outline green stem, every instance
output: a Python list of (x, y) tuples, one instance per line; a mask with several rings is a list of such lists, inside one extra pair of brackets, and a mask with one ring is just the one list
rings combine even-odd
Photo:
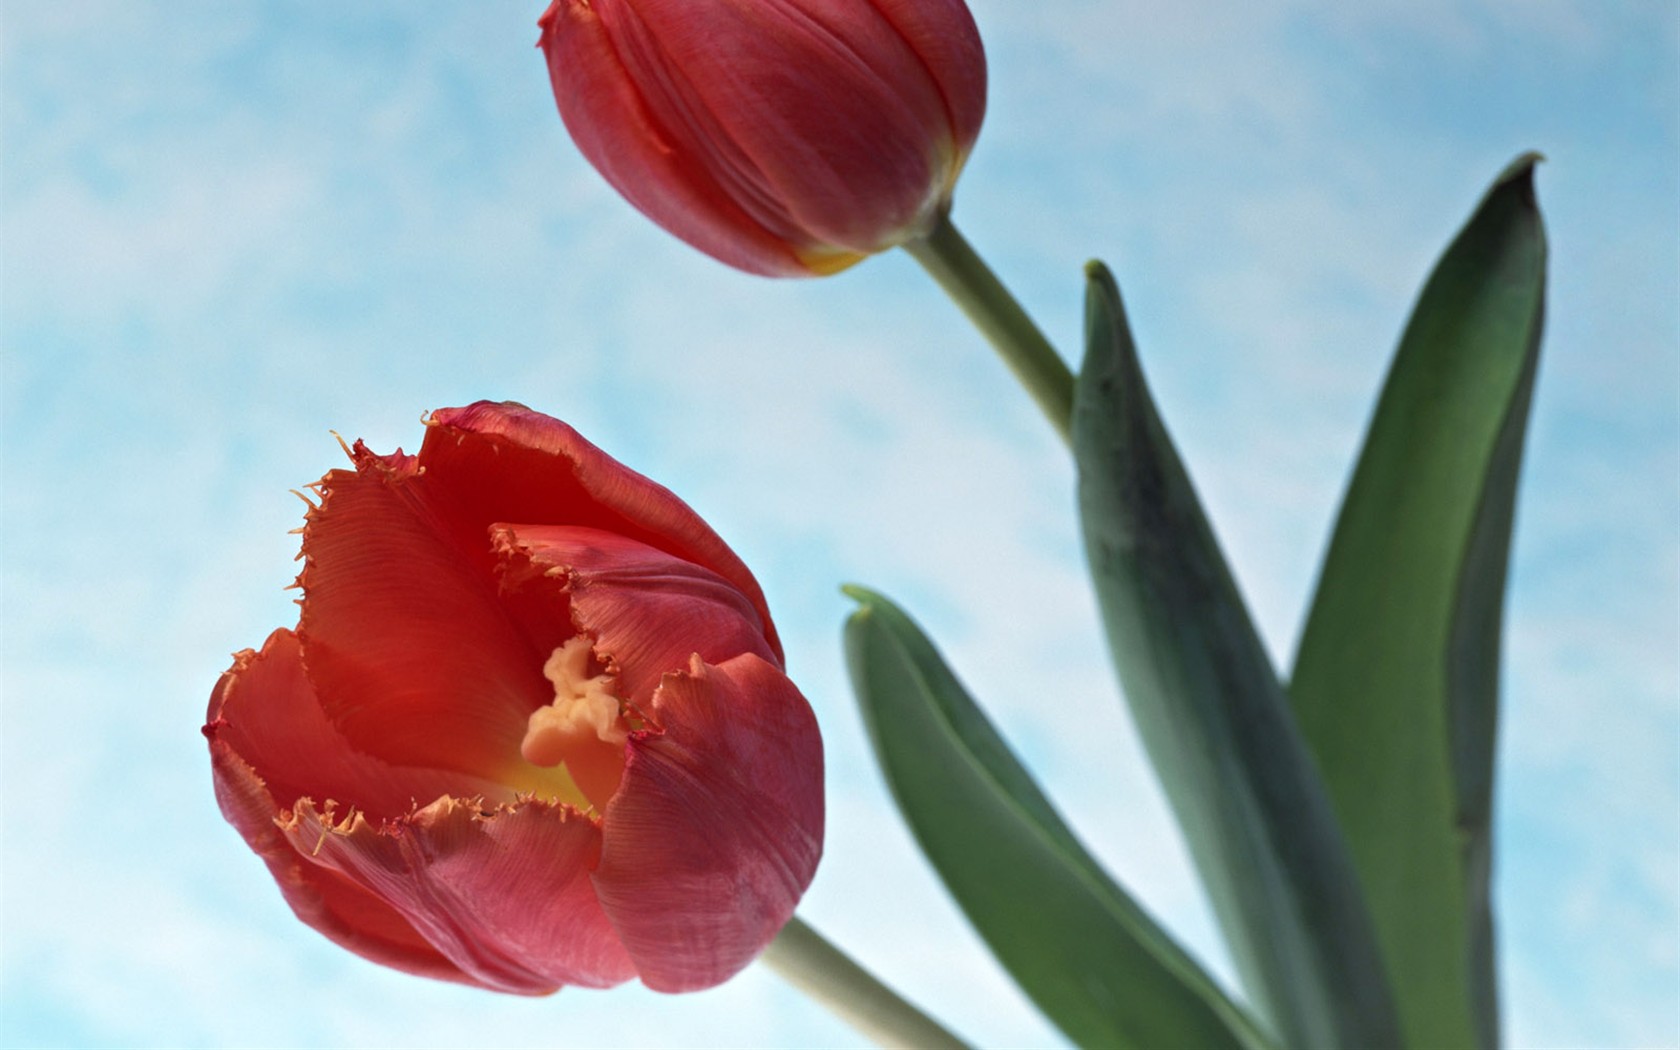
[(966, 1050), (967, 1045), (864, 970), (796, 916), (782, 930), (760, 958), (780, 976), (822, 1004), (861, 1033), (882, 1047)]
[(992, 344), (1064, 440), (1070, 441), (1074, 380), (1068, 366), (1017, 301), (956, 228), (946, 214), (926, 237), (905, 243), (904, 249), (920, 263)]

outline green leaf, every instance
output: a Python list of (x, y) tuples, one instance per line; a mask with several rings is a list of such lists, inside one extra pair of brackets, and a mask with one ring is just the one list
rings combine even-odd
[(1087, 354), (1077, 383), (1073, 432), (1080, 510), (1087, 554), (1111, 649), (1136, 725), (1177, 816), (1249, 994), (1284, 1044), (1294, 1047), (1393, 1047), (1400, 1043), (1397, 1017), (1372, 926), (1345, 842), (1282, 689), (1144, 380), (1116, 286), (1105, 267), (1092, 263), (1087, 301)]
[(1541, 341), (1547, 249), (1533, 185), (1535, 154), (1520, 157), (1501, 175), (1431, 274), (1403, 335), (1333, 534), (1296, 660), (1290, 691), (1304, 733), (1315, 752), (1360, 872), (1403, 1008), (1407, 1039), (1416, 1046), (1497, 1046), (1499, 1024), (1488, 886), (1501, 620), (1519, 464)]
[(849, 670), (881, 766), (898, 805), (925, 853), (980, 935), (1030, 998), (1071, 1039), (1082, 1046), (1125, 1048), (1265, 1048), (1270, 1044), (1254, 1024), (1142, 908), (1107, 876), (1070, 831), (915, 623), (885, 598), (861, 588), (847, 587), (860, 606), (847, 622), (845, 638)]

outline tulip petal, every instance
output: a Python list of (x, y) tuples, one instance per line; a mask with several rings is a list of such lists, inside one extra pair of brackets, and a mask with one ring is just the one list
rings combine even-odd
[(210, 702), (206, 735), (234, 751), (262, 781), (277, 808), (290, 808), (300, 797), (333, 800), (379, 818), (399, 817), (444, 795), (511, 801), (513, 796), (497, 783), (448, 770), (399, 766), (355, 749), (326, 716), (305, 673), (299, 641), (293, 632), (281, 628), (270, 635), (260, 653), (248, 650), (236, 655), (234, 666), (219, 680)]
[(277, 805), (261, 777), (226, 741), (209, 731), (214, 789), (223, 815), (268, 867), (289, 906), (300, 920), (337, 944), (371, 961), (417, 975), (466, 983), (474, 982), (436, 949), (400, 914), (377, 895), (331, 870), (311, 863), (293, 847), (276, 825)]
[[(309, 513), (303, 538), (305, 569), (298, 580), (305, 594), (298, 628), (305, 668), (328, 717), (356, 748), (395, 763), (454, 770), (494, 778), (518, 752), (530, 712), (553, 698), (540, 669), (547, 654), (533, 651), (498, 600), (494, 578), (465, 559), (420, 493), (412, 491), (424, 475), (410, 462), (400, 471), (358, 446), (356, 471), (331, 471), (318, 486), (323, 502)], [(481, 532), (481, 547), (488, 558), (488, 535)]]
[(819, 861), (823, 829), (822, 749), (815, 717), (795, 686), (776, 667), (755, 655), (745, 654), (713, 666), (694, 659), (686, 673), (668, 675), (654, 699), (654, 717), (663, 729), (632, 734), (622, 786), (603, 817), (603, 853), (594, 879), (599, 898), (645, 984), (658, 991), (686, 991), (715, 986), (749, 964), (791, 916)]
[(979, 136), (985, 110), (987, 69), (982, 40), (965, 0), (870, 0), (873, 7), (887, 20), (922, 60), (943, 97), (958, 153), (965, 156)]
[(609, 987), (636, 975), (595, 897), (589, 875), (600, 849), (600, 827), (569, 808), (535, 800), (490, 809), (446, 797), (412, 815), (378, 826), (356, 814), (344, 820), (304, 799), (280, 829), (298, 853), (385, 900), (474, 982), (499, 991), (542, 995), (562, 985)]
[(439, 409), (431, 415), (419, 462), (424, 472), (409, 483), (431, 511), (485, 553), (485, 568), (492, 568), (487, 531), (492, 524), (533, 522), (588, 527), (624, 536), (713, 571), (749, 599), (778, 663), (782, 654), (761, 589), (743, 562), (692, 509), (667, 489), (614, 460), (565, 424), (519, 404), (482, 401), (463, 408)]
[(568, 526), (516, 525), (497, 528), (495, 543), (507, 556), (504, 578), (511, 587), (533, 577), (552, 588), (554, 575), (565, 577), (574, 624), (594, 640), (593, 649), (619, 677), (619, 695), (646, 708), (665, 674), (686, 669), (692, 653), (711, 664), (748, 652), (774, 664), (778, 659), (764, 640), (764, 623), (750, 602), (735, 586), (707, 569), (616, 534)]
[(544, 50), (561, 118), (583, 154), (622, 196), (649, 218), (694, 247), (736, 268), (766, 276), (806, 276), (814, 270), (795, 253), (787, 240), (764, 228), (672, 146), (671, 137), (658, 126), (628, 76), (595, 6), (570, 0), (556, 0), (540, 21)]
[(874, 253), (926, 230), (944, 187), (940, 150), (955, 154), (945, 103), (922, 60), (870, 4), (840, 5), (810, 0), (769, 0), (753, 4), (695, 4), (688, 0), (599, 0), (592, 4), (651, 117), (679, 153), (708, 174), (764, 227), (796, 244), (831, 244), (862, 253)]

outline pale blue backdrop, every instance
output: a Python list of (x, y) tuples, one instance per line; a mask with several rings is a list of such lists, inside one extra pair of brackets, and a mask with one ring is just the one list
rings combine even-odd
[[(886, 590), (924, 620), (1093, 849), (1224, 975), (1210, 921), (1111, 681), (1084, 582), (1065, 452), (978, 339), (902, 253), (821, 282), (770, 282), (733, 273), (671, 240), (617, 199), (574, 152), (552, 108), (530, 3), (67, 1), (6, 5), (0, 30), (4, 568), (0, 1039), (13, 1046), (430, 1046), (853, 1045), (853, 1034), (756, 967), (715, 992), (671, 999), (633, 987), (529, 1001), (425, 982), (362, 963), (300, 925), (214, 805), (200, 726), (209, 689), (233, 652), (290, 622), (299, 487), (343, 461), (330, 428), (384, 450), (418, 443), (423, 410), (487, 397), (519, 399), (556, 415), (693, 502), (759, 573), (828, 742), (830, 838), (803, 913), (859, 958), (971, 1038), (992, 1046), (1060, 1041), (995, 967), (901, 829), (865, 748), (836, 645), (849, 579)], [(1680, 1044), (1680, 620), (1677, 9), (1669, 0), (974, 1), (992, 63), (991, 113), (957, 197), (956, 218), (1064, 348), (1079, 336), (1081, 263), (1101, 255), (1121, 279), (1150, 376), (1276, 656), (1287, 660), (1339, 492), (1398, 329), (1428, 268), (1498, 170), (1520, 150), (1546, 152), (1537, 180), (1553, 241), (1552, 306), (1519, 513), (1509, 626), (1496, 881), (1509, 1041), (1522, 1047)]]

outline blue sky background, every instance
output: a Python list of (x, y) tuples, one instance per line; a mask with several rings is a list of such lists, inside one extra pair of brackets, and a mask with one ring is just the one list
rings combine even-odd
[[(199, 723), (228, 654), (291, 622), (298, 488), (342, 461), (329, 427), (381, 450), (418, 445), (423, 410), (487, 397), (519, 399), (557, 416), (691, 501), (757, 571), (828, 741), (828, 852), (801, 913), (859, 959), (972, 1039), (993, 1046), (1060, 1042), (989, 959), (902, 830), (870, 760), (840, 662), (841, 582), (857, 580), (894, 595), (925, 623), (1093, 849), (1221, 974), (1228, 973), (1199, 892), (1111, 681), (1084, 578), (1065, 452), (982, 344), (902, 252), (821, 282), (771, 282), (734, 273), (671, 240), (617, 199), (564, 138), (535, 44), (538, 4), (71, 2), (7, 6), (0, 22), (0, 293), (4, 716), (0, 743), (0, 1042), (22, 1046), (420, 1046), (855, 1045), (853, 1034), (756, 966), (720, 990), (673, 999), (633, 987), (522, 1001), (390, 973), (340, 951), (292, 919), (262, 866), (216, 812)], [(1675, 3), (1569, 0), (1153, 2), (973, 0), (992, 64), (991, 112), (958, 194), (955, 218), (1065, 349), (1077, 345), (1083, 261), (1100, 255), (1120, 278), (1151, 380), (1275, 656), (1287, 662), (1347, 470), (1399, 329), (1429, 267), (1503, 164), (1530, 147), (1550, 156), (1537, 180), (1553, 243), (1550, 316), (1519, 510), (1508, 627), (1496, 881), (1509, 1042), (1519, 1046), (1680, 1046), (1680, 113)]]

